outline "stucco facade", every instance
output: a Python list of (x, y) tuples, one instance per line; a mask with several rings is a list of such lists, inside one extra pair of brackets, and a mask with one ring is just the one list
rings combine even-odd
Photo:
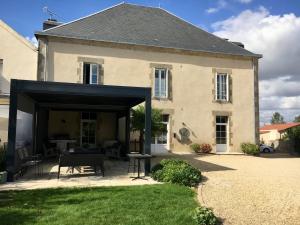
[(37, 70), (37, 48), (30, 43), (30, 42), (20, 35), (5, 23), (0, 20), (0, 111), (0, 137), (3, 143), (7, 141), (8, 112), (9, 104), (10, 82), (11, 79), (15, 79), (36, 80)]
[[(184, 51), (119, 44), (74, 40), (76, 39), (54, 38), (40, 38), (40, 49), (38, 78), (41, 80), (61, 82), (82, 83), (82, 69), (83, 62), (97, 63), (101, 65), (100, 84), (111, 85), (147, 87), (154, 88), (154, 68), (167, 68), (169, 72), (169, 94), (168, 99), (152, 99), (152, 106), (163, 110), (164, 113), (169, 115), (169, 130), (168, 137), (171, 151), (184, 151), (189, 149), (188, 144), (193, 143), (208, 143), (212, 145), (215, 152), (216, 136), (216, 116), (228, 116), (228, 145), (227, 152), (240, 152), (240, 143), (245, 142), (257, 143), (259, 139), (258, 124), (258, 78), (257, 70), (258, 62), (256, 58), (208, 53), (195, 53)], [(229, 88), (230, 92), (230, 100), (226, 102), (215, 102), (215, 76), (217, 72), (229, 74), (230, 80)], [(183, 142), (179, 131), (185, 127), (190, 133), (187, 141)]]

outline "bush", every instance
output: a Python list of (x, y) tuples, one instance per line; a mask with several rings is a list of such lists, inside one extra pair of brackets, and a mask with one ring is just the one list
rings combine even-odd
[(241, 145), (241, 149), (245, 154), (254, 155), (258, 155), (260, 152), (259, 146), (251, 143), (242, 143)]
[(201, 152), (200, 151), (200, 145), (196, 143), (194, 143), (190, 145), (190, 149), (197, 153)]
[(196, 208), (193, 218), (196, 222), (199, 225), (216, 225), (218, 224), (218, 220), (211, 209), (201, 206)]
[(210, 153), (212, 150), (212, 148), (210, 144), (201, 144), (200, 147), (200, 152), (205, 153)]
[(1, 144), (0, 147), (0, 171), (4, 171), (5, 169), (5, 151), (3, 146)]
[(156, 165), (152, 168), (151, 175), (153, 179), (161, 182), (165, 182), (183, 185), (191, 187), (199, 184), (201, 180), (201, 172), (197, 169), (192, 166), (185, 161), (177, 159), (165, 159), (160, 162), (160, 163)]

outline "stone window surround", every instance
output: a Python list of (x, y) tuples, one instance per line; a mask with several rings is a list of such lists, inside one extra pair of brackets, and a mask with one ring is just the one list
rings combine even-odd
[(171, 100), (171, 95), (173, 94), (169, 93), (173, 91), (171, 90), (170, 89), (170, 82), (169, 84), (170, 79), (169, 79), (171, 75), (171, 71), (173, 68), (173, 66), (169, 64), (151, 63), (149, 65), (151, 69), (150, 71), (151, 71), (149, 76), (150, 78), (150, 84), (152, 88), (152, 93), (154, 93), (154, 79), (155, 69), (167, 69), (168, 71), (168, 80), (169, 78), (168, 85), (168, 97), (166, 98), (160, 98), (153, 95), (155, 94), (152, 94), (152, 99), (160, 101), (167, 101)]
[(101, 68), (99, 68), (99, 83), (102, 84), (103, 84), (104, 80), (103, 68), (104, 60), (103, 58), (99, 58), (87, 57), (79, 56), (77, 59), (78, 64), (77, 73), (78, 80), (77, 83), (83, 83), (83, 64), (86, 63), (94, 63), (100, 65)]
[(232, 112), (230, 111), (212, 111), (213, 119), (212, 123), (213, 129), (212, 137), (214, 141), (213, 146), (216, 146), (216, 116), (227, 116), (228, 118), (228, 127), (229, 125), (228, 132), (229, 137), (228, 142), (229, 146), (233, 146), (232, 141), (233, 137), (232, 128), (233, 124), (232, 119)]
[(176, 110), (172, 109), (166, 108), (164, 109), (162, 109), (162, 114), (166, 114), (169, 115), (169, 143), (170, 151), (174, 149), (173, 136), (173, 131), (175, 122), (174, 117), (174, 111)]
[[(213, 103), (226, 104), (231, 104), (233, 103), (232, 98), (232, 69), (213, 68), (212, 68), (212, 76), (213, 74), (212, 83), (213, 87), (212, 92), (212, 101)], [(216, 83), (215, 78), (216, 80), (216, 74), (218, 73), (224, 73), (228, 74), (228, 85), (229, 89), (228, 92), (229, 96), (229, 100), (228, 101), (216, 100)]]

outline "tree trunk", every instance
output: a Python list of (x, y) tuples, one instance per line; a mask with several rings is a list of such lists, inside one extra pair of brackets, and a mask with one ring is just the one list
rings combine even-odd
[(140, 153), (144, 153), (144, 131), (142, 130), (140, 130), (139, 145), (139, 151)]

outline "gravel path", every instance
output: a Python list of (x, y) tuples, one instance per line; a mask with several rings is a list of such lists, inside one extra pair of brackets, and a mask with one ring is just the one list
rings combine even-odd
[(224, 220), (224, 224), (249, 225), (247, 224), (264, 225), (300, 225), (300, 158), (295, 158), (283, 155), (278, 155), (274, 154), (263, 157), (255, 157), (240, 155), (206, 155), (200, 156), (190, 155), (185, 157), (202, 170), (206, 180), (198, 189), (199, 194), (198, 197), (201, 204), (212, 208), (216, 215)]

